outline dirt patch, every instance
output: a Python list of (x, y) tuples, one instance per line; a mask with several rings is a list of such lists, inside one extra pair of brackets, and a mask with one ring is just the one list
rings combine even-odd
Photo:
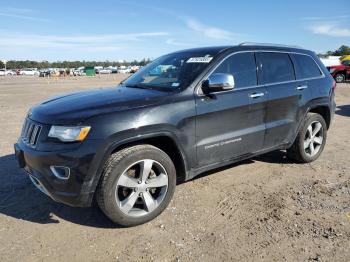
[(113, 86), (123, 79), (123, 74), (93, 78), (79, 77), (54, 80), (30, 77), (0, 78), (0, 120), (1, 126), (0, 149), (0, 256), (3, 261), (67, 261), (95, 260), (132, 261), (197, 261), (256, 260), (271, 261), (275, 260), (302, 261), (348, 261), (350, 256), (350, 135), (350, 84), (338, 85), (336, 99), (338, 106), (334, 121), (329, 132), (327, 145), (320, 159), (311, 164), (301, 165), (290, 162), (282, 151), (273, 152), (259, 157), (204, 174), (191, 181), (178, 185), (172, 202), (162, 215), (149, 223), (132, 228), (120, 228), (114, 225), (96, 208), (85, 209), (68, 207), (52, 201), (33, 187), (24, 173), (18, 169), (13, 154), (13, 145), (19, 134), (24, 116), (29, 108), (37, 102), (57, 94), (91, 88)]

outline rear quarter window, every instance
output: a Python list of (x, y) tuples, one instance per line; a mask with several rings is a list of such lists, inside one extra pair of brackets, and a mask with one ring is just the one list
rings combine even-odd
[(288, 54), (287, 53), (267, 52), (258, 52), (257, 55), (259, 62), (259, 78), (261, 83), (265, 84), (269, 84), (290, 81), (295, 80), (294, 70), (292, 62)]
[(307, 55), (295, 54), (293, 54), (293, 60), (295, 69), (296, 77), (297, 79), (301, 79), (319, 77), (323, 74), (322, 73), (319, 68), (314, 59)]

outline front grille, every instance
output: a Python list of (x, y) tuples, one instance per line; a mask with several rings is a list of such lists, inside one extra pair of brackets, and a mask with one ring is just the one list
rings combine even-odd
[(28, 119), (26, 119), (23, 126), (21, 134), (21, 138), (24, 143), (32, 147), (35, 147), (37, 143), (40, 133), (42, 129), (42, 126)]

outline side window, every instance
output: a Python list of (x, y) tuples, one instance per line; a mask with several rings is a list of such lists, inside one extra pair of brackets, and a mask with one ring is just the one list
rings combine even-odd
[(322, 74), (319, 68), (315, 62), (310, 56), (306, 55), (293, 54), (295, 69), (296, 77), (297, 79), (301, 79), (317, 77), (321, 76)]
[(295, 80), (293, 65), (289, 56), (287, 53), (267, 52), (258, 53), (260, 63), (261, 73), (260, 75), (262, 84), (275, 83)]
[(249, 52), (245, 53), (241, 53), (235, 54), (229, 57), (220, 64), (215, 70), (212, 74), (217, 73), (225, 73), (234, 75), (235, 84), (235, 88), (248, 87), (257, 85), (257, 78), (255, 58), (253, 52)]

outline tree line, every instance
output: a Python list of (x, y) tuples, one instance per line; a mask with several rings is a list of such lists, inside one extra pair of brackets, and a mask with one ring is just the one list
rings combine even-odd
[[(45, 61), (17, 60), (11, 60), (7, 61), (6, 66), (7, 69), (13, 69), (32, 68), (36, 68), (40, 69), (45, 68), (72, 68), (96, 66), (101, 66), (105, 67), (112, 66), (122, 66), (136, 65), (143, 66), (149, 63), (152, 60), (149, 58), (145, 58), (139, 61), (136, 60), (127, 62), (127, 61), (123, 62), (109, 61), (59, 61), (53, 62)], [(0, 61), (0, 68), (4, 67), (3, 61)]]
[(333, 51), (328, 51), (325, 53), (318, 54), (319, 57), (335, 56), (339, 56), (350, 55), (350, 47), (345, 45), (340, 46), (337, 50)]
[[(36, 68), (40, 69), (45, 68), (73, 68), (93, 66), (101, 66), (105, 67), (110, 66), (118, 66), (125, 65), (123, 66), (136, 65), (143, 66), (149, 63), (152, 60), (148, 58), (145, 58), (139, 61), (136, 60), (127, 62), (105, 61), (58, 61), (54, 62), (44, 61), (40, 61), (22, 60), (24, 61), (16, 60), (11, 60), (7, 62), (6, 67), (9, 69)], [(321, 57), (326, 57), (331, 55), (336, 56), (350, 55), (350, 46), (343, 45), (334, 51), (328, 51), (324, 53), (317, 54)], [(0, 68), (4, 67), (3, 61), (0, 61)]]

